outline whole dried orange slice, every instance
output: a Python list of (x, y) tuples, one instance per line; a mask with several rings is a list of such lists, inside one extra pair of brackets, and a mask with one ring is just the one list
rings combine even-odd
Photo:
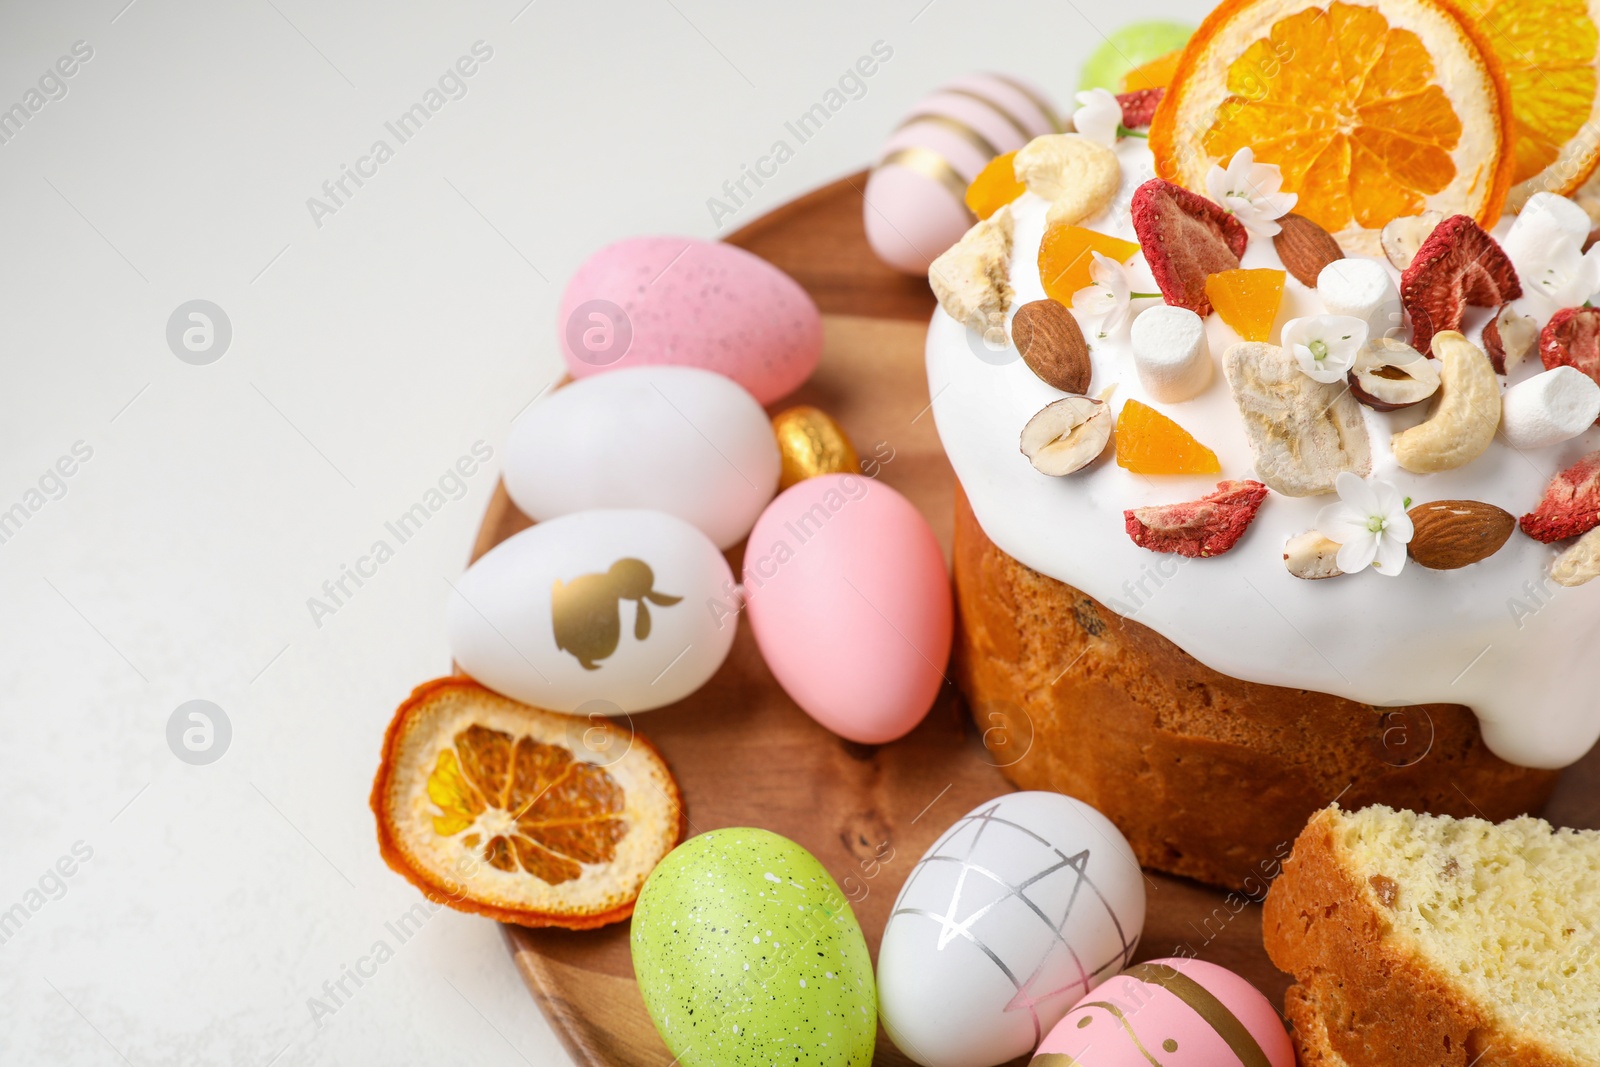
[(1596, 81), (1600, 57), (1600, 0), (1458, 0), (1464, 12), (1475, 22), (1504, 69), (1513, 100), (1515, 169), (1508, 204), (1517, 211), (1534, 192), (1547, 191), (1565, 195), (1579, 188), (1600, 161), (1600, 81)]
[(1379, 230), (1390, 220), (1430, 209), (1472, 216), (1487, 228), (1499, 220), (1513, 172), (1511, 96), (1503, 69), (1478, 25), (1445, 0), (1368, 0), (1364, 4), (1307, 0), (1225, 0), (1205, 21), (1187, 46), (1151, 126), (1149, 141), (1159, 175), (1203, 193), (1207, 172), (1245, 146), (1253, 149), (1256, 161), (1281, 167), (1284, 191), (1300, 196), (1295, 211), (1316, 221), (1349, 251), (1380, 255)]
[(389, 726), (371, 796), (381, 854), (388, 865), (436, 902), (520, 925), (589, 929), (628, 918), (652, 868), (683, 839), (687, 824), (679, 788), (656, 748), (626, 725), (606, 718), (555, 714), (507, 699), (462, 676), (425, 682), (400, 706)]

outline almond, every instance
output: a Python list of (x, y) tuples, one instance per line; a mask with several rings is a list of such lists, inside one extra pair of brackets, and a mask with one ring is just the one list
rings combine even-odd
[(1464, 500), (1440, 500), (1417, 505), (1407, 512), (1415, 529), (1408, 547), (1409, 556), (1422, 566), (1437, 570), (1456, 569), (1488, 558), (1502, 547), (1515, 527), (1515, 519), (1503, 509), (1483, 502)]
[(1317, 223), (1307, 217), (1291, 213), (1278, 219), (1281, 230), (1273, 239), (1275, 248), (1285, 269), (1306, 287), (1315, 288), (1319, 274), (1329, 263), (1344, 258), (1343, 252), (1335, 239)]
[(1088, 346), (1076, 319), (1069, 309), (1054, 300), (1044, 299), (1022, 305), (1017, 311), (1011, 324), (1012, 340), (1025, 363), (1045, 383), (1064, 392), (1079, 394), (1087, 393), (1092, 371)]

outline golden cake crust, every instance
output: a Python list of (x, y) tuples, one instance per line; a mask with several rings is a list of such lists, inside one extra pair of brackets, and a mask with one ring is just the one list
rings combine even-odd
[(1294, 1025), (1293, 1038), (1301, 1067), (1591, 1067), (1595, 1060), (1575, 1060), (1504, 1029), (1446, 976), (1386, 938), (1392, 926), (1376, 893), (1359, 882), (1342, 858), (1335, 834), (1335, 812), (1330, 808), (1314, 816), (1296, 842), (1292, 855), (1266, 898), (1263, 911), (1263, 939), (1272, 962), (1298, 979), (1286, 995), (1285, 1012)]
[(1066, 792), (1100, 809), (1124, 832), (1143, 865), (1260, 895), (1311, 815), (1336, 799), (1347, 808), (1378, 804), (1460, 816), (1476, 814), (1497, 821), (1535, 810), (1549, 797), (1558, 772), (1513, 766), (1488, 751), (1470, 708), (1445, 703), (1385, 710), (1324, 694), (1246, 682), (1209, 669), (1149, 628), (1108, 609), (1075, 588), (1033, 571), (990, 542), (958, 486), (954, 544), (954, 573), (959, 617), (955, 655), (956, 677), (996, 763), (1018, 787)]

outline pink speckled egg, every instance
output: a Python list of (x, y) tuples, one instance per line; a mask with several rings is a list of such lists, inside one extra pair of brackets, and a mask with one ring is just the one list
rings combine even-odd
[(928, 523), (910, 502), (891, 488), (859, 474), (827, 474), (801, 481), (778, 496), (758, 519), (745, 548), (743, 578), (749, 622), (769, 669), (792, 699), (823, 726), (850, 740), (871, 744), (889, 742), (909, 732), (927, 714), (943, 682), (952, 639), (953, 613), (950, 583), (942, 552)]
[(1157, 1060), (1165, 1067), (1294, 1067), (1295, 1058), (1290, 1039), (1270, 1002), (1246, 980), (1222, 967), (1195, 959), (1167, 958), (1139, 964), (1108, 980), (1080, 1001), (1044, 1038), (1029, 1067), (1060, 1067), (1091, 1063), (1099, 1067), (1142, 1067)]
[(966, 188), (993, 157), (1018, 149), (1037, 136), (1063, 131), (1063, 124), (1043, 92), (1018, 78), (991, 74), (974, 74), (961, 79), (920, 100), (885, 143), (864, 191), (864, 224), (869, 244), (885, 263), (908, 274), (925, 274), (933, 259), (950, 247), (976, 220), (963, 201)]
[(765, 405), (795, 390), (815, 370), (822, 348), (821, 316), (810, 296), (788, 275), (751, 253), (723, 243), (664, 236), (626, 239), (595, 252), (574, 274), (563, 295), (558, 322), (566, 365), (574, 379), (610, 370), (656, 364), (677, 364), (712, 371), (733, 379)]

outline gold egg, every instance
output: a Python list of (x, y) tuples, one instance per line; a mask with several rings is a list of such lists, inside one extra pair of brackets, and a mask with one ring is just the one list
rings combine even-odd
[(842, 428), (832, 417), (818, 408), (804, 405), (785, 410), (774, 417), (772, 423), (781, 454), (780, 491), (806, 479), (827, 473), (854, 473), (859, 471), (859, 458), (855, 448)]

